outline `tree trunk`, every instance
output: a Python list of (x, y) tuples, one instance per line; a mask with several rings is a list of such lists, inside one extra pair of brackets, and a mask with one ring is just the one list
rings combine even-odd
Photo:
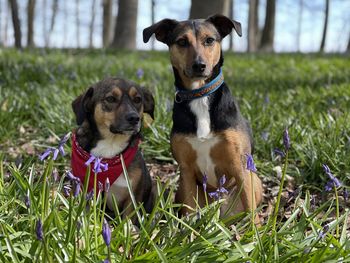
[(35, 6), (35, 0), (30, 0), (28, 1), (27, 12), (28, 19), (27, 24), (28, 28), (27, 33), (27, 46), (30, 47), (30, 48), (35, 46), (34, 43), (34, 24)]
[(92, 48), (93, 48), (93, 34), (94, 26), (95, 16), (95, 12), (96, 0), (92, 0), (91, 13), (91, 19), (89, 27), (89, 47)]
[(247, 51), (250, 52), (256, 52), (258, 47), (258, 38), (259, 34), (258, 21), (258, 14), (259, 0), (249, 0), (249, 5), (248, 24), (248, 46)]
[(349, 35), (348, 45), (347, 43), (346, 53), (350, 53), (350, 37)]
[(43, 0), (42, 4), (43, 4), (41, 12), (42, 12), (43, 16), (42, 18), (43, 20), (42, 24), (43, 28), (42, 27), (43, 31), (43, 35), (45, 46), (46, 47), (48, 47), (48, 42), (49, 42), (48, 38), (47, 29), (47, 0)]
[(18, 14), (18, 8), (17, 1), (15, 0), (9, 0), (10, 5), (11, 9), (13, 26), (14, 30), (15, 46), (15, 47), (19, 49), (22, 48), (21, 41), (21, 31), (20, 20)]
[(75, 11), (76, 21), (76, 32), (77, 48), (80, 48), (80, 26), (79, 9), (79, 0), (76, 0), (76, 4), (75, 8), (76, 7)]
[(53, 0), (52, 7), (52, 14), (51, 18), (50, 27), (48, 35), (48, 41), (47, 46), (50, 46), (51, 35), (52, 35), (54, 29), (55, 21), (57, 13), (58, 7), (58, 0)]
[(325, 17), (323, 31), (321, 43), (320, 48), (320, 52), (324, 52), (325, 42), (326, 42), (327, 30), (328, 23), (329, 11), (329, 0), (326, 0), (325, 3), (326, 7), (325, 5)]
[[(155, 0), (151, 0), (151, 20), (152, 20), (151, 22), (152, 26), (155, 22)], [(155, 38), (153, 35), (151, 38), (151, 49), (154, 50), (155, 48)]]
[[(230, 0), (229, 5), (229, 17), (232, 21), (233, 20), (234, 12), (234, 0)], [(229, 50), (231, 50), (232, 52), (233, 48), (233, 34), (230, 34), (229, 37)]]
[(297, 47), (297, 51), (300, 52), (301, 46), (300, 44), (301, 34), (302, 17), (303, 13), (303, 0), (299, 0), (299, 7), (298, 16), (297, 29), (297, 33), (296, 37), (297, 37), (296, 41)]
[(108, 47), (110, 43), (111, 37), (111, 31), (112, 13), (112, 0), (103, 0), (103, 47)]
[(193, 19), (206, 18), (211, 15), (217, 14), (221, 14), (227, 16), (229, 16), (229, 12), (230, 0), (192, 0), (191, 3), (190, 15), (190, 19)]
[(119, 3), (118, 13), (113, 42), (111, 46), (114, 48), (128, 49), (132, 50), (136, 49), (136, 34), (137, 20), (138, 0), (120, 0)]
[(266, 7), (266, 11), (265, 22), (261, 38), (260, 46), (260, 50), (264, 52), (273, 52), (274, 37), (275, 23), (276, 4), (276, 0), (267, 0)]

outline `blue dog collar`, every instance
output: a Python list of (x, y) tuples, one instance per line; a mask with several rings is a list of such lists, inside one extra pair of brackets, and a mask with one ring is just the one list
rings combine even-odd
[(175, 101), (176, 103), (180, 103), (185, 100), (191, 100), (200, 98), (211, 94), (221, 87), (221, 86), (224, 81), (223, 73), (221, 67), (218, 75), (211, 81), (200, 88), (192, 90), (186, 90), (180, 89), (176, 87), (175, 97)]

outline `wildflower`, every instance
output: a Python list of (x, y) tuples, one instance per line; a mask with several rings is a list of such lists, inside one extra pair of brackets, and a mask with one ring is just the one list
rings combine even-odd
[(108, 176), (105, 181), (105, 192), (108, 193), (110, 188), (110, 182)]
[(110, 246), (111, 238), (111, 231), (107, 221), (106, 220), (105, 218), (104, 221), (102, 228), (102, 235), (105, 243), (108, 247)]
[(94, 192), (92, 189), (90, 192), (86, 194), (86, 201), (88, 201), (92, 200), (94, 193)]
[(103, 263), (110, 263), (109, 259), (107, 257), (106, 259), (101, 262)]
[(208, 177), (204, 172), (203, 179), (203, 189), (205, 193), (207, 189), (207, 181)]
[(275, 150), (274, 148), (274, 152), (277, 156), (278, 155), (282, 157), (285, 157), (285, 153), (281, 150), (277, 148)]
[(72, 133), (68, 133), (62, 137), (59, 143), (57, 148), (51, 147), (47, 148), (45, 152), (39, 156), (39, 159), (42, 161), (48, 157), (52, 152), (53, 154), (53, 158), (51, 159), (56, 160), (60, 152), (63, 157), (65, 155), (64, 146), (67, 141), (70, 137), (70, 134)]
[(225, 184), (226, 180), (226, 178), (224, 174), (220, 179), (219, 182), (219, 188), (214, 192), (210, 192), (209, 195), (210, 197), (215, 199), (218, 200), (222, 195), (223, 194), (228, 194), (227, 188), (226, 190), (223, 185)]
[(25, 199), (24, 202), (27, 208), (28, 209), (29, 209), (31, 204), (30, 200), (29, 195), (25, 195)]
[(63, 192), (66, 197), (68, 197), (70, 194), (71, 189), (70, 186), (66, 185), (64, 186), (63, 187)]
[(98, 182), (98, 189), (99, 191), (103, 191), (103, 185), (99, 180)]
[(78, 196), (81, 188), (81, 185), (80, 180), (77, 180), (73, 181), (74, 188), (74, 192), (73, 196), (76, 197)]
[(325, 172), (329, 177), (330, 180), (327, 183), (325, 187), (326, 192), (327, 191), (331, 191), (335, 186), (337, 188), (341, 186), (341, 182), (331, 173), (330, 168), (326, 165), (324, 164), (322, 165)]
[(320, 232), (318, 236), (319, 238), (323, 239), (329, 230), (329, 226), (327, 223)]
[(105, 164), (101, 162), (102, 160), (102, 158), (98, 158), (98, 157), (92, 155), (85, 163), (86, 166), (89, 166), (94, 160), (94, 166), (93, 171), (96, 173), (102, 172), (103, 171), (107, 171), (108, 169), (108, 163)]
[(141, 79), (143, 77), (144, 73), (143, 69), (142, 68), (138, 68), (137, 73), (136, 71), (137, 78)]
[(287, 127), (284, 131), (283, 136), (283, 143), (286, 151), (288, 151), (290, 148), (290, 139)]
[(39, 157), (40, 161), (42, 161), (48, 157), (54, 149), (55, 148), (50, 148), (52, 147), (48, 148), (47, 148), (44, 153), (42, 153)]
[(343, 191), (343, 197), (345, 202), (347, 202), (348, 198), (349, 198), (349, 194), (346, 188), (344, 188)]
[(246, 169), (252, 172), (257, 172), (257, 169), (256, 169), (252, 155), (248, 154), (246, 154), (247, 160)]
[(43, 241), (43, 235), (44, 237), (43, 230), (43, 226), (41, 221), (40, 218), (37, 222), (36, 227), (36, 236), (38, 240)]

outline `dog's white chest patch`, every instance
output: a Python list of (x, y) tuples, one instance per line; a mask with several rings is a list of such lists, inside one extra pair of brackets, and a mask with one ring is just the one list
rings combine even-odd
[(210, 127), (211, 125), (210, 117), (209, 112), (209, 102), (208, 97), (203, 97), (194, 100), (189, 103), (190, 108), (192, 112), (196, 117), (197, 125), (197, 137), (200, 138), (208, 138), (209, 135), (211, 131)]
[(197, 137), (191, 137), (187, 138), (187, 140), (191, 145), (194, 151), (195, 149), (197, 156), (196, 163), (200, 170), (203, 175), (206, 174), (208, 177), (208, 183), (211, 185), (217, 185), (217, 181), (215, 173), (215, 166), (210, 155), (211, 150), (219, 141), (220, 140), (216, 137), (212, 137), (205, 139), (201, 139)]
[(100, 140), (97, 144), (90, 152), (95, 156), (105, 158), (111, 158), (122, 152), (128, 145), (128, 141), (130, 137), (129, 135), (115, 135), (115, 136)]

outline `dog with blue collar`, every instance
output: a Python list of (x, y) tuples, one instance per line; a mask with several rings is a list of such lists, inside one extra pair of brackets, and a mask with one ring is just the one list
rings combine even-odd
[[(223, 65), (223, 58), (221, 48), (221, 40), (234, 29), (241, 37), (241, 26), (239, 22), (230, 19), (222, 15), (215, 15), (205, 19), (200, 19), (181, 21), (165, 19), (143, 30), (143, 42), (147, 42), (154, 33), (156, 39), (168, 45), (175, 79), (175, 93), (173, 113), (173, 125), (171, 135), (171, 147), (173, 155), (179, 165), (180, 171), (179, 186), (176, 193), (176, 202), (183, 204), (182, 209), (183, 214), (196, 211), (197, 205), (204, 207), (208, 199), (209, 203), (221, 198), (225, 200), (220, 210), (221, 216), (236, 214), (240, 212), (255, 210), (262, 200), (263, 189), (261, 181), (255, 173), (248, 170), (246, 165), (247, 156), (251, 156), (253, 149), (253, 140), (252, 133), (249, 123), (241, 115), (238, 104), (224, 80), (222, 69)], [(256, 215), (255, 222), (259, 225), (259, 217)]]

